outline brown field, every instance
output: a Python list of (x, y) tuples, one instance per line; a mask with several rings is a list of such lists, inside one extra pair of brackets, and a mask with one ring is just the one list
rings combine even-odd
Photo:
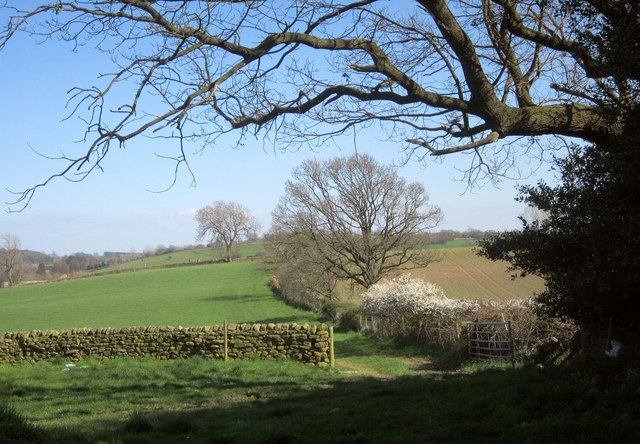
[(441, 261), (434, 263), (423, 269), (411, 270), (410, 274), (414, 277), (426, 280), (442, 287), (448, 297), (456, 299), (474, 299), (497, 300), (529, 298), (535, 293), (544, 289), (544, 283), (541, 278), (534, 276), (511, 278), (514, 273), (506, 271), (508, 264), (504, 262), (493, 262), (475, 254), (473, 248), (464, 247), (460, 248), (447, 248), (440, 250), (443, 256)]

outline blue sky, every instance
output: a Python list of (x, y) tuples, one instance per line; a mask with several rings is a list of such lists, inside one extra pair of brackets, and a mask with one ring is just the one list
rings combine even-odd
[[(191, 177), (183, 171), (174, 187), (162, 194), (148, 191), (165, 189), (172, 181), (174, 164), (156, 156), (169, 142), (143, 138), (128, 143), (126, 148), (113, 151), (103, 165), (104, 172), (97, 171), (79, 184), (58, 180), (39, 191), (25, 211), (9, 214), (5, 203), (0, 214), (0, 233), (15, 233), (22, 241), (23, 248), (62, 255), (77, 252), (138, 251), (159, 245), (183, 245), (195, 243), (196, 227), (193, 216), (196, 209), (219, 200), (232, 200), (247, 206), (267, 230), (271, 223), (271, 213), (283, 191), (292, 169), (308, 158), (324, 159), (352, 154), (356, 148), (352, 136), (340, 141), (340, 147), (329, 147), (316, 152), (308, 150), (278, 154), (264, 148), (260, 140), (247, 140), (243, 149), (235, 150), (230, 142), (221, 142), (202, 153), (188, 155), (198, 186), (190, 187)], [(62, 122), (70, 111), (64, 107), (68, 99), (67, 91), (76, 85), (89, 86), (96, 83), (98, 72), (105, 72), (110, 65), (106, 56), (85, 47), (74, 53), (69, 45), (55, 40), (41, 44), (25, 35), (20, 35), (0, 52), (0, 88), (3, 104), (0, 108), (0, 151), (2, 155), (0, 178), (0, 204), (14, 200), (8, 190), (21, 190), (46, 178), (61, 166), (58, 162), (38, 156), (30, 147), (52, 158), (83, 147), (72, 142), (82, 137), (83, 125), (77, 118)], [(516, 181), (505, 180), (498, 189), (490, 185), (468, 192), (458, 170), (468, 166), (469, 156), (459, 155), (425, 166), (412, 162), (399, 169), (399, 174), (408, 180), (423, 182), (431, 197), (431, 203), (440, 206), (446, 217), (441, 229), (511, 229), (520, 226), (516, 217), (524, 211), (523, 205), (514, 201)], [(357, 137), (357, 151), (370, 153), (382, 163), (397, 163), (402, 157), (399, 146), (394, 146), (375, 134)], [(542, 175), (550, 176), (545, 165), (537, 174), (520, 183), (533, 183)], [(196, 152), (199, 145), (186, 146), (187, 154)]]

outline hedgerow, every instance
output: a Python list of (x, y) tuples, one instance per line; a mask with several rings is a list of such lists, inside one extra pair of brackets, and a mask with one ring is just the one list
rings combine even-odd
[(471, 322), (497, 322), (507, 320), (511, 322), (514, 343), (517, 348), (534, 349), (551, 340), (563, 344), (568, 344), (577, 329), (574, 325), (551, 319), (541, 318), (536, 313), (532, 301), (526, 300), (485, 301), (477, 300), (456, 300), (447, 298), (444, 292), (440, 287), (420, 279), (415, 279), (406, 274), (397, 278), (374, 285), (363, 294), (361, 306), (361, 314), (368, 318), (367, 327), (379, 335), (401, 337), (422, 341), (445, 348), (456, 348), (462, 350), (466, 349), (466, 326)]

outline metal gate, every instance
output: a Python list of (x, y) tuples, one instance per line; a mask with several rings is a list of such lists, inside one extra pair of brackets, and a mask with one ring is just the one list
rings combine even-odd
[(508, 320), (504, 322), (473, 322), (469, 324), (469, 351), (471, 359), (483, 361), (498, 360), (511, 362), (512, 366), (515, 366), (512, 334), (511, 329), (511, 324)]

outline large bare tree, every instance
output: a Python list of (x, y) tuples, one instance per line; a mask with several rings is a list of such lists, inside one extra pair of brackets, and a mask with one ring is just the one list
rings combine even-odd
[(414, 1), (344, 0), (255, 1), (209, 0), (193, 1), (85, 0), (38, 2), (39, 6), (26, 11), (23, 0), (4, 1), (11, 16), (0, 33), (0, 48), (10, 44), (14, 34), (23, 31), (42, 38), (57, 38), (75, 45), (92, 45), (114, 58), (114, 70), (89, 87), (79, 86), (71, 91), (71, 102), (86, 121), (85, 147), (79, 155), (65, 155), (67, 167), (17, 196), (17, 203), (27, 204), (36, 190), (58, 176), (84, 176), (97, 168), (112, 149), (146, 133), (177, 138), (177, 164), (186, 162), (184, 141), (197, 139), (205, 146), (234, 129), (241, 139), (250, 132), (265, 138), (279, 148), (323, 142), (341, 134), (378, 125), (413, 157), (441, 156), (464, 152), (472, 154), (467, 179), (507, 172), (522, 154), (541, 154), (529, 137), (545, 135), (571, 136), (594, 142), (616, 140), (633, 125), (638, 101), (638, 28), (640, 8), (635, 0), (418, 0)]
[(340, 279), (348, 279), (368, 289), (390, 271), (400, 268), (423, 267), (434, 260), (433, 254), (423, 248), (424, 233), (438, 224), (442, 218), (441, 210), (435, 206), (427, 205), (428, 197), (423, 185), (419, 183), (407, 183), (392, 167), (381, 165), (370, 156), (357, 154), (346, 158), (338, 158), (323, 162), (312, 160), (306, 161), (293, 171), (293, 179), (286, 182), (285, 193), (273, 213), (273, 231), (277, 233), (289, 233), (294, 239), (301, 236), (304, 240), (303, 244), (310, 245), (321, 258), (324, 268)]
[[(0, 237), (0, 270), (2, 273), (0, 277), (4, 276), (10, 287), (18, 284), (22, 278), (22, 274), (23, 258), (20, 250), (21, 246), (20, 238), (13, 234), (2, 234)], [(0, 284), (2, 284), (1, 278), (0, 280)]]
[(211, 206), (206, 206), (197, 210), (195, 218), (198, 224), (197, 233), (197, 239), (200, 240), (210, 237), (214, 244), (218, 243), (224, 245), (227, 262), (231, 262), (232, 258), (231, 252), (234, 244), (251, 238), (257, 235), (257, 231), (260, 229), (259, 224), (255, 218), (251, 215), (249, 209), (235, 202), (229, 201), (217, 201)]

